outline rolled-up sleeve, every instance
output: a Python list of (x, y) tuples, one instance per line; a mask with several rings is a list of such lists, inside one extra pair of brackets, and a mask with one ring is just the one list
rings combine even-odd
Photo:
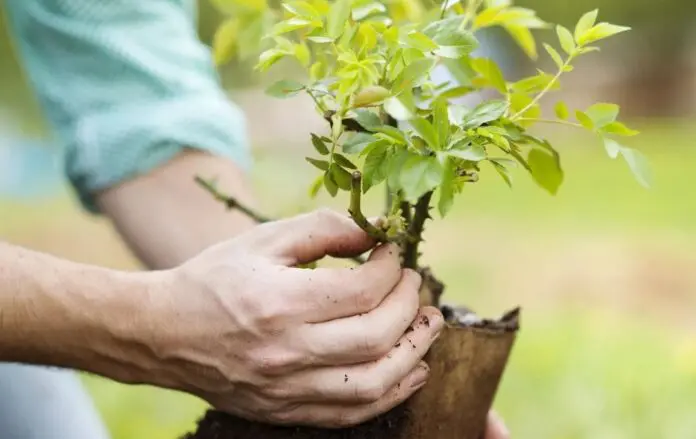
[(221, 87), (209, 49), (198, 38), (195, 26), (195, 0), (6, 0), (10, 28), (22, 63), (46, 116), (64, 147), (66, 174), (87, 210), (97, 212), (93, 197), (94, 193), (151, 170), (172, 158), (184, 148), (196, 148), (230, 159), (247, 169), (251, 161), (244, 116), (238, 107), (231, 103)]

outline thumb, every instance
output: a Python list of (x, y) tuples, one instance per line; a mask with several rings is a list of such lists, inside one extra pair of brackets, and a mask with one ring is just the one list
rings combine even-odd
[(320, 209), (312, 212), (287, 219), (266, 224), (258, 230), (265, 236), (258, 236), (267, 243), (261, 246), (263, 254), (270, 257), (278, 258), (283, 265), (292, 266), (314, 262), (326, 256), (341, 257), (351, 257), (359, 255), (373, 248), (377, 243), (349, 217), (328, 209)]

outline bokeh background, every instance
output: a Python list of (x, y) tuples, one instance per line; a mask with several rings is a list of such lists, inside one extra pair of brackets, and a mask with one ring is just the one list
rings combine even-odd
[[(693, 195), (696, 185), (696, 126), (696, 3), (690, 0), (521, 0), (516, 3), (536, 8), (543, 18), (572, 27), (581, 14), (599, 6), (601, 20), (631, 26), (634, 30), (603, 43), (603, 51), (580, 59), (577, 69), (565, 79), (563, 98), (577, 108), (598, 100), (620, 103), (623, 119), (643, 132), (625, 143), (643, 151), (652, 163), (655, 185), (648, 191), (634, 181), (624, 163), (608, 159), (597, 139), (583, 133), (560, 130), (540, 132), (553, 140), (562, 151), (567, 180), (557, 197), (550, 197), (519, 173), (512, 191), (491, 173), (461, 196), (452, 215), (427, 231), (426, 259), (448, 284), (447, 300), (470, 305), (483, 314), (496, 315), (519, 304), (524, 308), (523, 327), (495, 403), (516, 438), (611, 439), (696, 438), (696, 202)], [(61, 173), (58, 148), (46, 141), (46, 127), (2, 26), (0, 40), (0, 238), (79, 261), (121, 268), (137, 267), (137, 263), (105, 220), (81, 212)], [(322, 198), (310, 203), (305, 192), (314, 174), (302, 159), (310, 149), (307, 132), (322, 125), (302, 98), (279, 102), (262, 94), (268, 79), (254, 74), (247, 65), (232, 65), (221, 70), (231, 98), (247, 111), (257, 161), (253, 176), (262, 205), (272, 215), (289, 215), (335, 201)], [(182, 394), (140, 386), (125, 386), (87, 375), (84, 379), (115, 439), (172, 439), (191, 428), (205, 406), (200, 401)], [(488, 42), (511, 79), (526, 74), (530, 68), (517, 48), (502, 35), (492, 33)], [(200, 38), (209, 43), (220, 18), (205, 0), (200, 5)]]

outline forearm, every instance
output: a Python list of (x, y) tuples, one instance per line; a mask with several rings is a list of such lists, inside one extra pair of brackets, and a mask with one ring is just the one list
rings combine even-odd
[(154, 269), (168, 268), (180, 264), (209, 246), (234, 236), (254, 226), (254, 222), (243, 213), (227, 210), (223, 204), (216, 200), (206, 191), (194, 182), (194, 176), (200, 175), (206, 178), (216, 178), (220, 189), (248, 205), (253, 205), (253, 197), (247, 177), (232, 161), (197, 151), (187, 151), (149, 174), (132, 179), (98, 194), (97, 198), (100, 209), (112, 219), (116, 228), (143, 263)]
[(120, 272), (71, 262), (48, 255), (0, 243), (0, 361), (57, 366), (87, 371), (124, 381), (131, 381), (133, 363), (139, 361), (138, 354), (133, 352), (132, 343), (140, 328), (146, 327), (149, 292), (145, 282), (141, 282), (142, 274)]

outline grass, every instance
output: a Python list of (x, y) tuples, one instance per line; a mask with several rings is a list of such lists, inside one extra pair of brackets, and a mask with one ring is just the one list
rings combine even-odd
[[(655, 172), (655, 188), (646, 192), (631, 178), (624, 163), (607, 159), (596, 140), (584, 135), (574, 138), (552, 137), (569, 142), (563, 149), (567, 182), (557, 197), (549, 197), (518, 172), (516, 189), (511, 191), (491, 172), (485, 172), (481, 183), (467, 189), (450, 217), (427, 233), (426, 259), (448, 284), (447, 300), (471, 305), (491, 315), (518, 304), (524, 305), (523, 327), (495, 404), (508, 423), (515, 438), (594, 439), (692, 438), (696, 427), (692, 404), (696, 397), (696, 327), (688, 311), (696, 306), (696, 283), (693, 266), (696, 256), (691, 254), (696, 240), (696, 207), (687, 192), (696, 185), (696, 175), (691, 170), (696, 154), (691, 144), (694, 133), (689, 122), (646, 126), (642, 135), (627, 142), (648, 154)], [(62, 201), (42, 208), (0, 202), (0, 236), (79, 259), (120, 266), (133, 263), (105, 223), (76, 214), (74, 208)], [(173, 439), (192, 427), (205, 406), (193, 397), (146, 387), (125, 387), (99, 378), (84, 377), (115, 439)], [(311, 203), (301, 204), (312, 176), (299, 151), (260, 151), (256, 177), (259, 194), (269, 213), (286, 215), (311, 208)], [(77, 236), (92, 235), (91, 246), (74, 246)], [(322, 197), (317, 201), (343, 208), (343, 202)], [(376, 198), (367, 203), (371, 212), (377, 212)], [(48, 219), (45, 208), (53, 213)]]

